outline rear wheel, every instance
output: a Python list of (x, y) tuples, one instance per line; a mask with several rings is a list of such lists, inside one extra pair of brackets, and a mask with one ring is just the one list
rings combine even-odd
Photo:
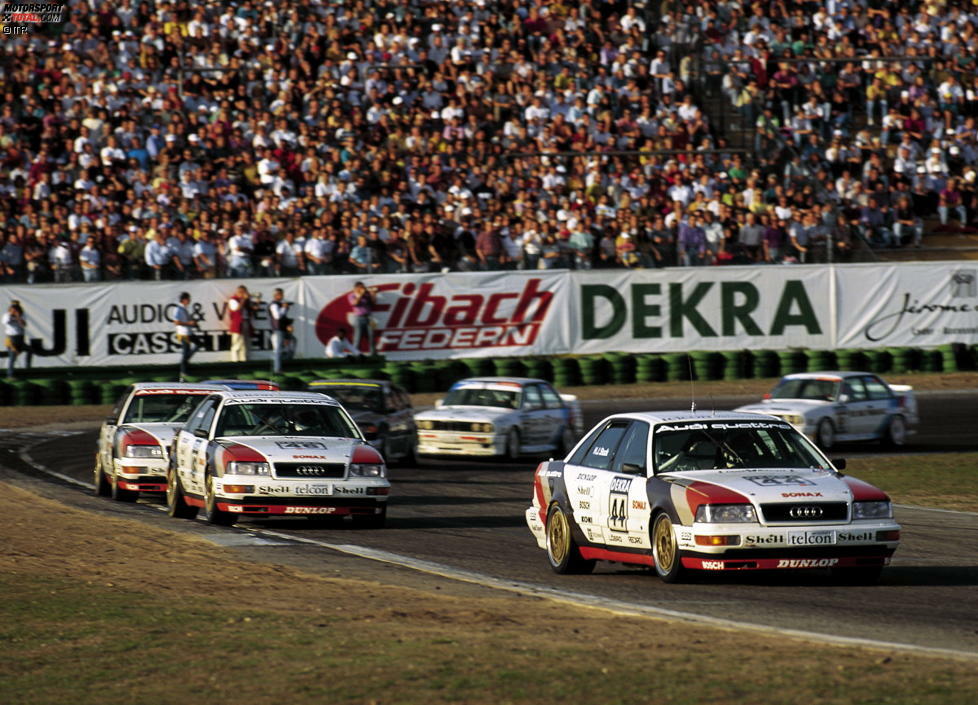
[(386, 519), (387, 507), (382, 506), (379, 513), (369, 514), (355, 514), (350, 517), (355, 528), (370, 528), (374, 529), (383, 528), (386, 523)]
[(554, 572), (561, 574), (585, 574), (590, 573), (594, 570), (596, 561), (585, 559), (581, 556), (579, 548), (571, 533), (570, 523), (565, 513), (558, 504), (554, 504), (548, 513), (546, 529), (546, 547), (548, 559)]
[(207, 522), (211, 524), (227, 526), (232, 524), (237, 520), (237, 515), (232, 513), (221, 510), (217, 507), (217, 500), (214, 492), (212, 475), (208, 475), (205, 486), (205, 498), (204, 517)]
[(198, 508), (187, 504), (186, 500), (175, 471), (171, 468), (168, 472), (166, 494), (167, 512), (170, 517), (176, 518), (191, 519), (195, 518), (198, 512)]
[(103, 471), (100, 455), (97, 454), (95, 463), (94, 476), (94, 483), (96, 496), (106, 497), (110, 496), (111, 492), (110, 484)]
[(119, 484), (119, 479), (116, 473), (113, 472), (111, 477), (110, 488), (110, 493), (112, 498), (117, 501), (131, 503), (137, 500), (139, 492), (122, 488)]
[(816, 444), (824, 451), (828, 451), (832, 449), (835, 443), (835, 429), (831, 420), (824, 418), (818, 423), (816, 434)]
[(680, 553), (676, 540), (672, 521), (668, 514), (662, 513), (656, 517), (653, 527), (652, 541), (654, 565), (657, 574), (664, 582), (671, 583), (681, 582), (685, 576), (685, 570), (682, 565)]
[(897, 448), (905, 445), (907, 436), (906, 424), (904, 418), (899, 415), (895, 415), (890, 421), (883, 438), (883, 442), (886, 447)]

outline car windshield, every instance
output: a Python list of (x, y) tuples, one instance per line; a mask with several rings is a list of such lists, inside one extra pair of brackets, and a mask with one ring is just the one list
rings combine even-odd
[(829, 463), (808, 440), (793, 428), (778, 423), (729, 421), (706, 421), (658, 426), (654, 437), (653, 456), (657, 472), (687, 471), (738, 468), (805, 468), (830, 469)]
[(503, 389), (468, 387), (451, 390), (445, 398), (443, 404), (447, 406), (482, 406), (512, 409), (519, 408), (520, 393), (518, 389)]
[(315, 391), (321, 392), (337, 400), (347, 409), (365, 410), (380, 413), (384, 412), (383, 393), (379, 387), (361, 386), (322, 385), (314, 387)]
[(360, 438), (360, 434), (348, 416), (338, 407), (326, 404), (242, 403), (225, 405), (217, 425), (216, 436), (326, 436), (348, 438)]
[(839, 384), (837, 380), (829, 379), (784, 379), (779, 383), (771, 394), (772, 399), (803, 399), (825, 401), (836, 401)]
[(137, 395), (131, 402), (126, 412), (123, 423), (143, 423), (164, 422), (183, 423), (188, 419), (193, 411), (208, 392), (203, 392), (199, 394), (157, 394)]

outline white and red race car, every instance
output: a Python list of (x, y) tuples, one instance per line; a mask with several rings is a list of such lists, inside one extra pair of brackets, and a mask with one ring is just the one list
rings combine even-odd
[(159, 493), (165, 492), (165, 479), (170, 445), (178, 429), (182, 427), (198, 404), (206, 395), (227, 388), (216, 384), (172, 383), (136, 383), (126, 390), (102, 424), (99, 432), (94, 472), (95, 492), (101, 496), (110, 496), (119, 501), (135, 502), (140, 492)]
[(689, 570), (722, 571), (830, 568), (842, 579), (875, 582), (900, 542), (900, 526), (894, 521), (890, 499), (884, 492), (860, 480), (842, 475), (809, 440), (784, 421), (759, 414), (735, 413), (646, 412), (614, 415), (598, 423), (564, 460), (543, 462), (536, 469), (532, 504), (526, 511), (527, 524), (556, 573), (590, 572), (598, 559), (652, 567), (665, 582), (680, 581)]
[(231, 524), (240, 516), (262, 516), (351, 517), (355, 525), (374, 527), (384, 526), (390, 485), (384, 460), (365, 440), (354, 421), (338, 402), (324, 394), (305, 392), (222, 391), (208, 396), (198, 407), (176, 437), (167, 476), (167, 503), (170, 516), (192, 519), (201, 508), (208, 523)]

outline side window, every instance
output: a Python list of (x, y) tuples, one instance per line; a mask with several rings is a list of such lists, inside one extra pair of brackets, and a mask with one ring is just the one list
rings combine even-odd
[(540, 392), (539, 385), (531, 385), (524, 386), (523, 403), (523, 409), (528, 410), (537, 410), (543, 408), (543, 399)]
[(843, 385), (843, 392), (849, 396), (849, 401), (856, 402), (866, 401), (868, 397), (864, 384), (861, 378), (850, 378), (845, 381)]
[[(615, 456), (612, 468), (615, 473), (631, 473), (640, 472), (645, 475), (647, 467), (647, 451), (649, 431), (648, 424), (636, 421), (632, 423), (621, 442), (619, 449)], [(637, 466), (638, 470), (632, 468), (624, 469), (625, 465)]]
[(615, 421), (610, 423), (597, 436), (585, 453), (580, 464), (584, 466), (602, 470), (609, 470), (613, 461), (617, 448), (629, 425), (629, 421)]
[(410, 410), (412, 407), (411, 401), (409, 396), (404, 390), (400, 388), (396, 388), (396, 395), (399, 400), (399, 404), (402, 408)]
[(869, 400), (885, 400), (891, 397), (890, 391), (886, 385), (876, 377), (868, 376), (862, 378), (865, 384)]
[(562, 408), (564, 404), (558, 393), (553, 388), (548, 385), (539, 385), (545, 406), (549, 409), (556, 408)]
[(194, 412), (189, 421), (186, 427), (187, 432), (193, 433), (198, 429), (209, 429), (213, 420), (217, 406), (217, 400), (212, 398), (208, 398), (201, 403)]

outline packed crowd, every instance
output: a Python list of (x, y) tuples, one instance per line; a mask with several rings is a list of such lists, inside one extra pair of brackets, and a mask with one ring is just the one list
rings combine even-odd
[[(779, 2), (744, 4), (696, 2), (677, 3), (675, 22), (697, 35), (708, 89), (721, 93), (753, 135), (753, 147), (758, 154), (770, 153), (774, 145), (789, 142), (799, 156), (786, 168), (811, 175), (817, 200), (835, 204), (844, 220), (875, 246), (921, 245), (925, 219), (933, 218), (959, 231), (974, 225), (978, 155), (978, 70), (978, 10), (973, 3), (948, 0), (897, 3), (860, 0), (835, 0), (816, 3)], [(789, 212), (780, 194), (760, 215), (783, 220)], [(808, 213), (802, 202), (800, 219)]]
[[(924, 124), (862, 135), (856, 101), (848, 105), (849, 121), (808, 117), (809, 129), (782, 128), (800, 105), (825, 108), (825, 99), (808, 96), (829, 72), (790, 63), (791, 90), (760, 52), (789, 51), (804, 56), (858, 39), (851, 51), (893, 53), (889, 31), (867, 31), (853, 3), (675, 3), (675, 7), (616, 2), (360, 0), (347, 2), (69, 0), (67, 23), (25, 36), (6, 36), (0, 47), (0, 277), (6, 281), (197, 278), (518, 268), (635, 267), (813, 260), (829, 252), (845, 257), (867, 222), (911, 210), (913, 227), (892, 237), (918, 241), (919, 189), (944, 216), (970, 220), (975, 156), (971, 98), (926, 112)], [(708, 71), (761, 134), (757, 158), (728, 149), (691, 94), (689, 57), (679, 50), (699, 34), (709, 42)], [(935, 60), (925, 65), (922, 97), (868, 103), (883, 118), (929, 98)], [(913, 178), (937, 123), (945, 173)], [(914, 2), (909, 9), (874, 10), (868, 27), (922, 23)], [(919, 33), (922, 54), (945, 54), (942, 19), (934, 19), (932, 32)], [(791, 160), (763, 139), (769, 125), (796, 142), (800, 156)], [(906, 188), (883, 144), (902, 147), (910, 133)], [(966, 58), (971, 14), (941, 8), (963, 28), (956, 45)], [(953, 125), (958, 152), (943, 147)]]

